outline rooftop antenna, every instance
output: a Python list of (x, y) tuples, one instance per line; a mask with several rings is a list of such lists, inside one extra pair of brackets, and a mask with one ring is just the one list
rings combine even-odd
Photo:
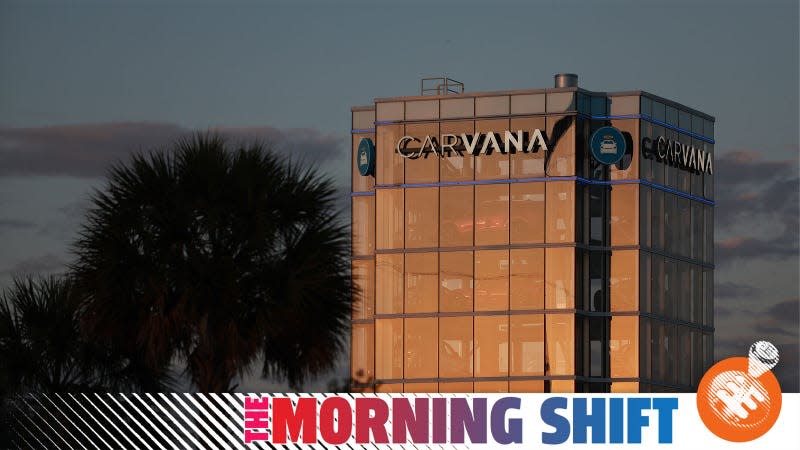
[(464, 93), (464, 83), (450, 78), (446, 76), (441, 77), (427, 77), (421, 79), (420, 88), (420, 95), (424, 96), (429, 95), (434, 95), (438, 96), (447, 95), (456, 95)]

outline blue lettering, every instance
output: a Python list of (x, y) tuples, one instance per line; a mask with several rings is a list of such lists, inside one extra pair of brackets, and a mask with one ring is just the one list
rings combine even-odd
[(542, 404), (540, 413), (543, 422), (555, 428), (555, 432), (542, 432), (542, 442), (545, 444), (561, 444), (567, 441), (570, 434), (570, 424), (569, 420), (555, 412), (556, 409), (567, 409), (567, 399), (564, 397), (552, 397), (545, 400)]
[(628, 443), (641, 443), (641, 428), (645, 426), (649, 426), (649, 417), (642, 415), (642, 411), (651, 407), (651, 398), (628, 398)]
[(678, 408), (678, 399), (673, 397), (671, 398), (653, 398), (653, 408), (658, 411), (658, 437), (659, 443), (672, 443), (672, 430), (673, 416), (672, 412)]
[(592, 443), (605, 443), (605, 398), (592, 398), (592, 414), (587, 413), (587, 398), (575, 398), (573, 404), (573, 426), (574, 430), (573, 443), (587, 443), (587, 428), (592, 427)]
[(504, 426), (505, 422), (505, 414), (508, 409), (520, 409), (521, 400), (517, 397), (505, 397), (494, 403), (491, 413), (491, 432), (496, 442), (502, 444), (522, 443), (522, 420), (518, 418), (509, 419), (508, 423), (509, 425), (507, 432)]

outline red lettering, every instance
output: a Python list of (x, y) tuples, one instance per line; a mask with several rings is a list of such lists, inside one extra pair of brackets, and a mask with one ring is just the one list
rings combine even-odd
[[(353, 418), (350, 404), (346, 399), (339, 397), (331, 397), (324, 400), (321, 406), (319, 418), (320, 433), (322, 440), (329, 444), (336, 445), (344, 444), (349, 438), (351, 434)], [(338, 422), (338, 430), (334, 430), (335, 423), (334, 418), (334, 413), (338, 413)]]
[[(388, 406), (384, 400), (377, 398), (356, 398), (356, 443), (360, 444), (364, 444), (372, 442), (378, 444), (385, 444), (389, 443), (388, 436), (385, 426), (389, 416)], [(375, 438), (370, 442), (370, 433)], [(374, 415), (369, 413), (374, 411)]]
[(287, 443), (287, 428), (291, 442), (299, 442), (301, 427), (302, 429), (302, 443), (307, 444), (313, 444), (317, 443), (316, 432), (316, 420), (317, 414), (315, 398), (301, 398), (297, 400), (297, 407), (295, 411), (292, 406), (291, 398), (273, 398), (273, 412), (272, 416), (273, 424), (273, 443), (278, 444), (283, 444)]

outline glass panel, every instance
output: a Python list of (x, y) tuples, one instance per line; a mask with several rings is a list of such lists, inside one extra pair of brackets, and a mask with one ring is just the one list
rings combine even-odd
[(640, 270), (639, 277), (641, 281), (640, 284), (640, 311), (648, 313), (652, 311), (652, 294), (652, 275), (651, 256), (649, 252), (639, 251), (640, 259)]
[[(414, 137), (422, 141), (413, 145), (422, 148), (420, 156), (414, 157), (403, 158), (395, 152), (395, 157), (401, 157), (405, 163), (405, 183), (430, 183), (439, 181), (439, 164), (440, 158), (438, 153), (440, 148), (439, 138), (439, 128), (438, 123), (417, 123), (415, 124), (407, 124), (405, 128), (405, 135)], [(430, 136), (433, 145), (435, 149), (430, 145), (425, 144), (427, 141), (427, 136)], [(413, 147), (409, 144), (409, 148)]]
[[(374, 129), (375, 113), (375, 109), (370, 110), (352, 111), (352, 129)], [(702, 122), (700, 122), (701, 126), (702, 129)]]
[(638, 369), (639, 364), (638, 359), (639, 354), (638, 347), (638, 317), (634, 316), (613, 316), (611, 319), (611, 336), (609, 341), (610, 355), (610, 374), (612, 378), (631, 378), (639, 376)]
[(485, 381), (483, 382), (474, 382), (474, 388), (476, 393), (508, 393), (508, 382), (504, 381)]
[(473, 311), (473, 306), (472, 298), (473, 296), (473, 255), (471, 251), (465, 251), (463, 252), (444, 252), (440, 253), (440, 312), (446, 312)]
[(691, 369), (692, 357), (691, 359), (692, 350), (691, 334), (688, 327), (681, 326), (677, 326), (677, 342), (679, 343), (679, 347), (678, 351), (680, 356), (676, 358), (679, 364), (678, 373), (678, 383), (687, 386), (692, 386), (692, 374)]
[(546, 360), (545, 369), (547, 375), (574, 375), (574, 349), (575, 345), (574, 316), (570, 314), (545, 314), (546, 345), (547, 349), (545, 356)]
[(405, 393), (436, 393), (438, 390), (438, 383), (404, 383), (403, 388)]
[(652, 378), (651, 374), (651, 370), (653, 358), (652, 347), (653, 349), (652, 326), (652, 321), (645, 317), (640, 317), (639, 325), (640, 331), (639, 376), (643, 379), (648, 380)]
[[(475, 377), (488, 377), (507, 376), (508, 372), (508, 315), (500, 316), (478, 316), (474, 318), (475, 348)], [(479, 388), (476, 383), (475, 390)]]
[(475, 311), (491, 311), (508, 310), (509, 300), (509, 271), (508, 250), (484, 250), (475, 252)]
[(438, 326), (436, 317), (430, 318), (405, 318), (405, 378), (436, 378), (438, 375), (438, 356), (437, 345), (438, 339), (437, 334)]
[(394, 254), (376, 254), (376, 314), (398, 314), (403, 312), (403, 254), (398, 253)]
[(639, 197), (639, 186), (634, 184), (628, 185), (615, 185), (611, 187), (611, 215), (610, 219), (611, 231), (611, 242), (612, 246), (634, 245), (639, 245), (639, 219), (638, 215)]
[(654, 248), (660, 250), (664, 249), (664, 225), (665, 221), (664, 200), (664, 192), (657, 189), (653, 189), (652, 192), (651, 220), (652, 234), (651, 232), (652, 246)]
[(353, 324), (352, 329), (351, 362), (351, 378), (356, 382), (360, 384), (366, 384), (372, 381), (374, 377), (374, 324)]
[(439, 188), (434, 187), (428, 188), (413, 188), (405, 190), (406, 206), (406, 239), (405, 244), (406, 248), (438, 247), (438, 213)]
[(440, 106), (441, 110), (440, 115), (441, 118), (451, 118), (472, 117), (474, 114), (474, 98), (459, 98), (457, 99), (442, 99), (440, 102)]
[(475, 245), (489, 245), (508, 244), (509, 234), (508, 222), (509, 216), (509, 185), (505, 184), (475, 185)]
[(405, 255), (406, 278), (405, 301), (405, 313), (436, 312), (438, 307), (438, 253), (409, 253)]
[(575, 256), (573, 248), (547, 248), (546, 251), (546, 309), (557, 309), (574, 308), (575, 264)]
[(575, 111), (575, 92), (561, 92), (559, 93), (547, 93), (547, 113), (556, 112), (560, 112)]
[(529, 315), (510, 315), (511, 337), (511, 376), (544, 376), (544, 314), (531, 314)]
[(509, 96), (495, 96), (493, 97), (479, 97), (475, 99), (476, 103), (475, 108), (476, 116), (509, 115)]
[[(666, 182), (666, 167), (667, 165), (664, 160), (659, 160), (657, 156), (657, 149), (656, 154), (651, 162), (653, 175), (653, 182), (664, 186)], [(652, 125), (652, 132), (651, 136), (655, 143), (659, 137), (666, 137), (666, 132), (663, 126)]]
[(666, 283), (666, 275), (665, 270), (664, 257), (657, 255), (652, 255), (652, 303), (653, 313), (660, 315), (666, 315), (667, 308), (666, 303), (665, 289)]
[(626, 251), (614, 250), (611, 255), (611, 276), (610, 280), (611, 306), (611, 311), (638, 311), (638, 295), (639, 291), (638, 280), (638, 276), (639, 258), (637, 250), (624, 250)]
[(626, 151), (622, 159), (616, 164), (611, 166), (610, 177), (612, 180), (633, 179), (639, 178), (639, 165), (640, 157), (639, 144), (640, 140), (639, 127), (639, 119), (622, 119), (620, 120), (612, 120), (611, 125), (619, 129), (623, 134), (626, 139)]
[(463, 317), (439, 317), (439, 326), (440, 339), (439, 346), (439, 377), (472, 377), (473, 371), (473, 318), (469, 316)]
[(397, 318), (395, 319), (376, 319), (375, 324), (376, 341), (375, 348), (376, 352), (375, 369), (377, 379), (403, 379), (403, 319)]
[(575, 183), (571, 181), (560, 181), (556, 182), (546, 182), (546, 242), (550, 243), (569, 242), (575, 242)]
[[(449, 149), (443, 149), (444, 158), (440, 158), (440, 173), (442, 181), (470, 181), (474, 179), (474, 157), (461, 148), (454, 147), (452, 151)], [(471, 120), (467, 121), (449, 121), (440, 123), (441, 137), (443, 145), (455, 145), (457, 141), (460, 142), (462, 133), (471, 136), (474, 134), (474, 121)]]
[(545, 225), (545, 183), (539, 182), (532, 183), (516, 183), (510, 185), (511, 199), (511, 244), (532, 243), (544, 243)]
[[(545, 152), (538, 144), (531, 152), (515, 153), (511, 154), (510, 158), (511, 168), (511, 178), (521, 178), (544, 177), (545, 173), (544, 168)], [(523, 118), (511, 118), (509, 129), (512, 133), (521, 130), (531, 136), (538, 128), (544, 137), (547, 131), (545, 117), (527, 117)]]
[(570, 393), (575, 392), (575, 382), (571, 380), (553, 380), (549, 382), (549, 392), (554, 393)]
[(393, 120), (404, 120), (404, 102), (382, 102), (376, 104), (376, 121)]
[(526, 94), (524, 95), (515, 95), (511, 96), (511, 114), (545, 113), (545, 94)]
[(544, 380), (527, 380), (525, 381), (509, 381), (509, 392), (518, 393), (544, 393)]
[(639, 96), (616, 96), (607, 98), (610, 104), (610, 115), (631, 115), (639, 113)]
[(676, 304), (680, 297), (679, 280), (676, 261), (669, 258), (664, 258), (664, 297), (665, 309), (664, 313), (668, 318), (676, 318)]
[(376, 385), (375, 390), (376, 393), (403, 393), (403, 384), (399, 383), (380, 383)]
[(440, 246), (444, 247), (455, 246), (473, 246), (474, 222), (473, 212), (474, 204), (474, 186), (447, 186), (440, 188), (440, 202), (441, 206), (440, 221)]
[(351, 155), (352, 191), (354, 192), (369, 191), (374, 189), (375, 178), (372, 176), (363, 176), (359, 173), (357, 155), (358, 147), (362, 138), (368, 138), (375, 142), (375, 135), (371, 133), (369, 134), (354, 134), (352, 137)]
[(405, 109), (406, 120), (438, 119), (439, 115), (439, 100), (422, 100), (420, 101), (410, 101), (406, 102)]
[(546, 118), (547, 128), (547, 137), (549, 140), (548, 146), (551, 153), (546, 170), (546, 176), (572, 176), (576, 175), (575, 169), (576, 165), (575, 140), (575, 120), (574, 116), (549, 116)]
[(670, 125), (674, 126), (678, 126), (678, 111), (675, 107), (666, 105), (666, 122)]
[(646, 248), (651, 247), (652, 241), (651, 216), (652, 215), (651, 208), (652, 204), (651, 193), (651, 189), (640, 185), (639, 208), (639, 212), (640, 216), (639, 221), (639, 241), (641, 246)]
[(371, 319), (374, 313), (374, 294), (375, 260), (352, 260), (352, 276), (354, 292), (353, 298), (352, 319), (354, 320)]
[(511, 309), (522, 310), (544, 309), (544, 278), (545, 274), (544, 249), (510, 249), (511, 260), (510, 277)]
[(352, 249), (353, 255), (359, 256), (364, 255), (370, 255), (374, 253), (375, 239), (375, 196), (357, 196), (352, 198), (352, 218), (353, 222), (352, 229)]
[(640, 113), (643, 115), (651, 116), (652, 114), (652, 101), (649, 97), (641, 96), (641, 109)]
[(611, 382), (611, 393), (639, 393), (639, 382)]
[(665, 106), (663, 103), (653, 100), (652, 105), (652, 117), (657, 120), (664, 122), (666, 119), (666, 113)]
[(690, 264), (682, 261), (677, 262), (679, 281), (679, 295), (676, 301), (678, 308), (678, 319), (685, 321), (691, 321), (692, 309), (692, 285)]
[(404, 180), (404, 158), (396, 152), (396, 146), (398, 141), (403, 137), (404, 127), (401, 123), (396, 125), (381, 125), (377, 126), (376, 142), (376, 184), (401, 184)]
[[(476, 133), (487, 133), (494, 132), (499, 133), (500, 138), (497, 142), (497, 148), (493, 145), (491, 139), (485, 138), (477, 144), (481, 147), (475, 151), (476, 170), (475, 174), (477, 180), (504, 179), (509, 177), (509, 155), (504, 153), (505, 149), (503, 143), (504, 132), (509, 129), (509, 119), (493, 119), (491, 120), (477, 120), (475, 123)], [(479, 155), (477, 150), (481, 150)]]
[(691, 115), (688, 111), (679, 110), (679, 114), (678, 127), (684, 130), (691, 131)]
[(376, 243), (378, 249), (392, 249), (403, 248), (404, 242), (404, 190), (400, 189), (380, 189), (376, 191)]
[(473, 393), (473, 382), (447, 382), (445, 383), (439, 383), (439, 393)]
[(710, 205), (704, 205), (704, 256), (703, 260), (708, 263), (714, 263), (714, 207)]
[(606, 116), (608, 109), (608, 99), (604, 96), (591, 96), (591, 114), (594, 116)]

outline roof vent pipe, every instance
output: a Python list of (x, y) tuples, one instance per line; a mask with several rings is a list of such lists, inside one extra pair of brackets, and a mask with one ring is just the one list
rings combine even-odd
[(578, 75), (570, 73), (559, 73), (554, 76), (555, 84), (555, 88), (559, 88), (578, 87)]

